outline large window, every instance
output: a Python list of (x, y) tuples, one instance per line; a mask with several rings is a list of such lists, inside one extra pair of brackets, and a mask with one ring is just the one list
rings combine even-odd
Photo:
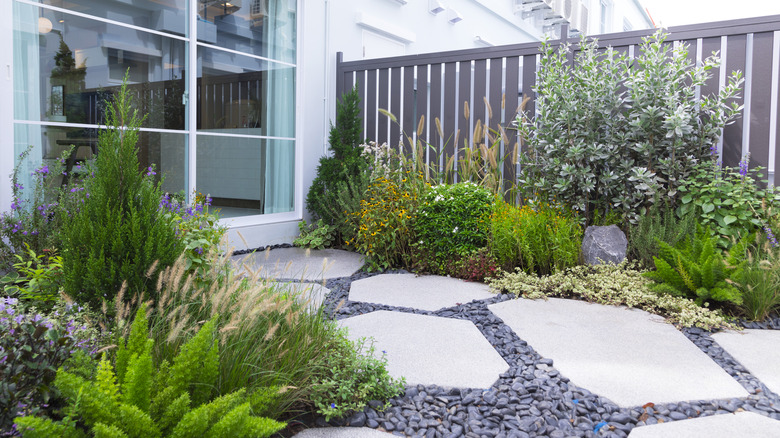
[[(105, 120), (104, 101), (114, 93), (127, 73), (135, 102), (145, 116), (139, 143), (139, 156), (142, 166), (156, 165), (166, 191), (210, 194), (225, 217), (292, 212), (294, 208), (296, 29), (296, 0), (14, 0), (14, 140), (17, 154), (31, 145), (33, 164), (53, 160), (73, 145), (76, 159), (88, 159), (99, 150), (95, 139)], [(196, 32), (187, 31), (194, 22)]]

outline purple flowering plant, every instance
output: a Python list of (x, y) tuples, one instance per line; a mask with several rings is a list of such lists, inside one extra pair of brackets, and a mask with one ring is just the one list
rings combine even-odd
[(87, 314), (85, 309), (77, 305), (62, 301), (46, 314), (33, 307), (25, 308), (22, 302), (15, 298), (4, 297), (0, 299), (0, 331), (6, 335), (0, 337), (0, 417), (0, 430), (13, 431), (13, 418), (19, 415), (32, 415), (52, 408), (56, 403), (57, 394), (52, 386), (58, 368), (64, 365), (73, 354), (80, 351), (88, 355), (94, 355), (98, 347), (103, 341), (102, 336), (92, 323), (92, 316)]

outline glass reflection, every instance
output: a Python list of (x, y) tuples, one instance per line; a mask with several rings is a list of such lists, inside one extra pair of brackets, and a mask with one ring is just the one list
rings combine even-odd
[(290, 63), (295, 63), (296, 39), (296, 0), (198, 0), (198, 40), (222, 47)]
[[(104, 119), (103, 101), (117, 90), (125, 73), (129, 74), (129, 85), (139, 110), (147, 116), (143, 127), (174, 129), (184, 129), (185, 112), (183, 103), (185, 42), (101, 22), (24, 5), (18, 5), (14, 30), (15, 58), (21, 62), (15, 64), (16, 87), (15, 117), (19, 119), (88, 124), (102, 124)], [(40, 26), (49, 22), (53, 25)]]
[(184, 36), (186, 23), (186, 6), (187, 0), (37, 0), (42, 4), (54, 6), (123, 23)]
[[(16, 157), (32, 145), (32, 150), (27, 161), (19, 174), (25, 187), (32, 187), (31, 174), (33, 169), (41, 165), (52, 163), (72, 147), (72, 151), (67, 159), (67, 167), (71, 168), (93, 158), (95, 153), (99, 148), (97, 141), (99, 130), (95, 128), (70, 128), (53, 126), (28, 125), (19, 123), (15, 125), (14, 140)], [(148, 132), (140, 131), (137, 145), (140, 169), (145, 169), (153, 165), (157, 175), (154, 177), (163, 182), (163, 190), (172, 193), (183, 192), (186, 187), (186, 158), (187, 134)]]
[(198, 93), (198, 129), (213, 132), (271, 136), (292, 138), (295, 134), (295, 68), (273, 62), (265, 61), (224, 51), (207, 48), (199, 48)]
[(205, 135), (198, 135), (196, 160), (197, 166), (197, 181), (196, 185), (198, 192), (210, 195), (214, 206), (220, 209), (220, 217), (231, 217), (293, 211), (294, 181), (294, 140), (275, 140)]

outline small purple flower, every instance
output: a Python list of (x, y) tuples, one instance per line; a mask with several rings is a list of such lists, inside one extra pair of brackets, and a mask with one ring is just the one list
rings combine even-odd
[(741, 162), (740, 160), (739, 167), (739, 173), (742, 177), (743, 179), (747, 176), (749, 165), (749, 156), (745, 156)]
[(16, 183), (14, 185), (16, 190), (23, 190), (24, 188), (22, 184)]
[(33, 175), (44, 176), (48, 174), (49, 173), (49, 169), (48, 165), (45, 165), (40, 168), (35, 170), (33, 173)]
[(16, 202), (17, 201), (12, 201), (10, 209), (15, 210), (22, 208), (21, 207), (20, 203)]
[(152, 165), (150, 165), (147, 170), (146, 176), (151, 176), (156, 175), (156, 172), (154, 172), (154, 169)]
[(336, 408), (336, 404), (335, 403), (331, 403), (330, 406), (333, 410), (334, 409)]
[(773, 247), (777, 247), (780, 246), (771, 228), (767, 225), (766, 224), (763, 228), (770, 243)]

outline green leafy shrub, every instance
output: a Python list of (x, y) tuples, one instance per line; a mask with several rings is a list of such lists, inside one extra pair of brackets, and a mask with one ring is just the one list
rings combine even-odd
[(497, 261), (488, 248), (481, 248), (473, 253), (451, 262), (447, 264), (444, 274), (463, 279), (468, 281), (483, 282), (490, 278), (494, 277), (500, 272), (500, 267)]
[(674, 210), (667, 205), (662, 206), (655, 202), (645, 215), (641, 216), (636, 224), (629, 227), (628, 240), (628, 253), (630, 258), (639, 262), (642, 267), (651, 269), (654, 265), (653, 258), (659, 255), (659, 248), (658, 241), (664, 242), (673, 247), (682, 241), (688, 239), (696, 233), (696, 214), (686, 213), (679, 218)]
[(47, 314), (38, 313), (35, 309), (22, 307), (17, 299), (5, 297), (0, 302), (0, 337), (0, 430), (10, 430), (14, 416), (22, 414), (36, 415), (36, 413), (46, 411), (49, 406), (54, 405), (57, 394), (52, 385), (56, 375), (56, 370), (68, 360), (74, 352), (83, 350), (91, 353), (98, 342), (97, 331), (84, 321), (84, 315), (77, 306), (60, 304)]
[(742, 303), (742, 298), (738, 289), (729, 281), (740, 281), (745, 263), (739, 256), (744, 254), (746, 244), (752, 237), (746, 238), (732, 249), (730, 256), (725, 261), (717, 246), (717, 238), (710, 236), (709, 228), (699, 227), (698, 233), (674, 247), (664, 242), (658, 241), (659, 249), (659, 257), (654, 257), (656, 270), (647, 272), (645, 276), (657, 282), (650, 288), (657, 292), (694, 299), (697, 304), (704, 305), (706, 301), (728, 302), (738, 305)]
[(319, 380), (315, 381), (310, 398), (319, 413), (325, 415), (327, 422), (332, 418), (342, 418), (352, 412), (361, 410), (365, 405), (367, 400), (385, 400), (397, 395), (403, 391), (405, 382), (403, 378), (399, 380), (393, 379), (389, 374), (386, 367), (386, 359), (383, 354), (381, 358), (377, 358), (373, 344), (367, 345), (365, 340), (355, 343), (346, 338), (346, 334), (342, 330), (329, 347), (329, 353), (322, 364), (333, 372)]
[(140, 121), (137, 110), (132, 109), (132, 99), (125, 80), (120, 91), (108, 106), (106, 114), (109, 128), (100, 132), (98, 141), (99, 150), (92, 176), (84, 179), (83, 205), (62, 226), (62, 250), (65, 291), (78, 302), (88, 304), (94, 309), (99, 309), (103, 298), (110, 302), (124, 281), (133, 293), (145, 290), (146, 271), (156, 260), (162, 266), (170, 266), (182, 251), (176, 240), (176, 228), (172, 217), (159, 211), (162, 192), (149, 175), (140, 170), (136, 146)]
[(509, 269), (520, 266), (525, 271), (544, 275), (576, 265), (578, 261), (582, 234), (582, 229), (575, 218), (563, 212), (558, 208), (542, 202), (536, 206), (529, 204), (519, 208), (498, 200), (494, 206), (491, 222), (490, 248), (500, 265)]
[(315, 219), (322, 219), (324, 223), (335, 227), (340, 242), (351, 238), (348, 218), (358, 208), (367, 183), (366, 172), (368, 168), (367, 160), (362, 155), (360, 135), (361, 131), (360, 104), (357, 88), (353, 88), (349, 93), (344, 94), (337, 104), (336, 117), (336, 124), (331, 126), (329, 141), (332, 156), (321, 157), (317, 170), (317, 175), (313, 181), (306, 198), (307, 207)]
[(694, 213), (703, 225), (708, 226), (718, 237), (718, 245), (722, 248), (726, 249), (732, 239), (757, 230), (762, 226), (766, 218), (761, 216), (762, 203), (780, 206), (780, 192), (775, 188), (764, 189), (757, 185), (751, 174), (761, 179), (760, 168), (749, 170), (749, 155), (740, 162), (739, 170), (727, 167), (722, 169), (717, 165), (704, 163), (696, 167), (697, 171), (679, 187), (682, 198), (681, 213)]
[(418, 238), (417, 247), (431, 255), (440, 265), (455, 257), (461, 257), (473, 253), (487, 244), (489, 229), (489, 220), (494, 196), (487, 190), (469, 182), (449, 185), (436, 185), (423, 194), (414, 223), (414, 230)]
[(648, 288), (652, 282), (633, 266), (627, 262), (619, 265), (607, 264), (593, 266), (581, 265), (543, 277), (527, 273), (519, 269), (512, 273), (504, 273), (491, 281), (490, 285), (494, 290), (503, 291), (531, 299), (554, 297), (584, 299), (588, 301), (607, 305), (626, 306), (643, 310), (666, 317), (669, 322), (686, 327), (698, 327), (708, 330), (719, 328), (736, 328), (721, 311), (698, 306), (691, 300), (686, 298), (655, 293)]
[(316, 249), (323, 249), (332, 245), (334, 238), (334, 228), (326, 224), (320, 219), (314, 224), (308, 225), (304, 219), (299, 224), (300, 236), (293, 241), (294, 246)]
[(380, 178), (372, 182), (361, 204), (361, 210), (354, 214), (360, 225), (354, 242), (346, 242), (368, 258), (366, 262), (369, 270), (381, 270), (396, 267), (409, 268), (412, 264), (414, 243), (418, 241), (414, 229), (414, 220), (425, 186), (418, 175), (409, 172), (399, 179)]
[[(219, 356), (216, 317), (206, 322), (189, 341), (185, 343), (171, 365), (164, 362), (158, 367), (154, 366), (152, 356), (153, 340), (144, 336), (148, 333), (145, 304), (138, 308), (126, 346), (120, 345), (121, 357), (128, 360), (121, 362), (117, 353), (117, 365), (123, 367), (121, 374), (116, 372), (105, 356), (98, 366), (95, 380), (87, 380), (61, 369), (57, 371), (55, 384), (69, 403), (69, 412), (96, 436), (141, 437), (196, 437), (205, 436), (266, 437), (284, 428), (285, 424), (266, 418), (253, 416), (244, 388), (214, 399), (211, 392), (217, 385)], [(42, 426), (65, 433), (77, 434), (75, 424), (22, 417), (15, 421), (22, 436), (35, 435), (36, 429)], [(263, 392), (263, 397), (272, 397), (272, 392)]]
[(50, 304), (59, 298), (59, 292), (62, 279), (62, 258), (52, 250), (46, 250), (41, 254), (36, 254), (25, 241), (27, 252), (27, 258), (15, 253), (18, 262), (13, 265), (14, 271), (0, 278), (0, 284), (4, 284), (4, 290), (6, 294), (25, 300), (36, 301)]
[(528, 143), (521, 160), (522, 170), (518, 183), (526, 198), (557, 201), (571, 208), (587, 223), (591, 223), (595, 209), (606, 215), (615, 210), (629, 222), (635, 223), (654, 196), (669, 199), (675, 208), (679, 197), (678, 188), (694, 171), (694, 163), (710, 160), (710, 148), (717, 140), (723, 127), (738, 115), (740, 107), (730, 99), (737, 97), (742, 81), (739, 71), (731, 75), (726, 86), (719, 94), (697, 97), (697, 89), (711, 77), (711, 70), (719, 65), (719, 60), (712, 55), (696, 66), (690, 61), (687, 44), (672, 45), (665, 42), (667, 35), (661, 31), (644, 40), (637, 56), (630, 61), (612, 49), (600, 50), (595, 42), (581, 41), (574, 63), (568, 62), (571, 50), (567, 43), (558, 48), (549, 42), (543, 43), (536, 89), (538, 114), (533, 120), (521, 113), (516, 124)]

